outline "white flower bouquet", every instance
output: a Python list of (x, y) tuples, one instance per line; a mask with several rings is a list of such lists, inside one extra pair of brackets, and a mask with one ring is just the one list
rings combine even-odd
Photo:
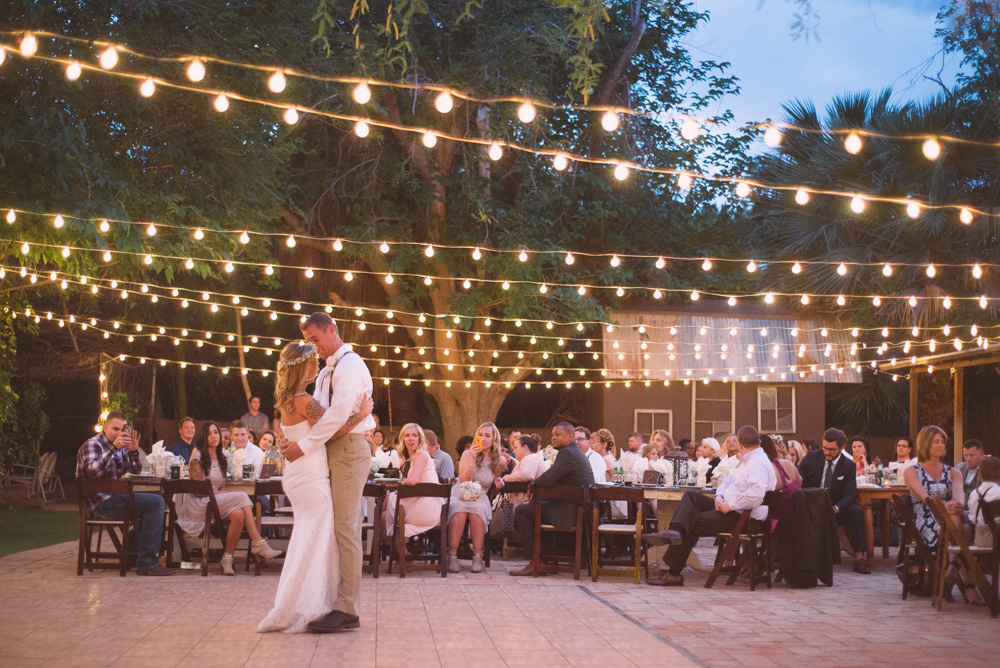
[(458, 500), (465, 502), (477, 502), (481, 500), (484, 493), (480, 484), (474, 481), (462, 482), (458, 487)]
[(541, 453), (545, 461), (549, 463), (550, 467), (553, 464), (558, 454), (558, 450), (552, 446), (548, 445), (543, 449)]

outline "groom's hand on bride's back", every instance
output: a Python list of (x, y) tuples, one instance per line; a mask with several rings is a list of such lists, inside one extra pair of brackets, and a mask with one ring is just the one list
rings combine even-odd
[(297, 442), (290, 441), (286, 441), (279, 446), (280, 451), (289, 462), (293, 462), (304, 455), (304, 454)]

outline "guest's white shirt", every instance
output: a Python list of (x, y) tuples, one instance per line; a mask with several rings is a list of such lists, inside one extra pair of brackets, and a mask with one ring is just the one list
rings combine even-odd
[(982, 503), (994, 501), (1000, 499), (1000, 486), (995, 482), (987, 481), (980, 484), (980, 486), (971, 492), (967, 501), (969, 518), (975, 523), (976, 529), (976, 543), (986, 547), (988, 543), (984, 540), (980, 540), (981, 536), (985, 536), (989, 533), (989, 529), (985, 519), (979, 513), (979, 508)]
[(591, 466), (593, 472), (594, 478), (596, 482), (602, 482), (606, 481), (606, 464), (602, 456), (601, 456), (592, 449), (587, 451), (586, 456)]
[(251, 463), (254, 467), (254, 476), (259, 477), (264, 458), (264, 452), (256, 445), (249, 441), (245, 448), (237, 448), (234, 453), (234, 462), (235, 466), (234, 471), (237, 478), (242, 477), (242, 465)]
[(517, 481), (531, 481), (536, 479), (543, 473), (549, 469), (550, 465), (542, 456), (540, 453), (536, 452), (527, 455), (517, 462), (511, 473), (504, 476), (504, 480)]
[(892, 461), (888, 463), (888, 470), (903, 470), (918, 463), (916, 456), (904, 462)]
[(623, 470), (628, 471), (634, 470), (637, 459), (642, 459), (637, 453), (635, 453), (624, 449), (621, 453), (619, 460), (619, 465)]
[[(351, 415), (359, 411), (363, 396), (372, 394), (373, 388), (371, 376), (367, 366), (361, 356), (354, 353), (349, 345), (345, 344), (328, 358), (315, 383), (314, 398), (325, 410), (324, 414), (312, 428), (307, 437), (298, 442), (304, 454), (322, 447), (347, 421)], [(369, 415), (351, 430), (352, 434), (362, 434), (366, 431), (376, 429), (376, 424), (373, 417)], [(333, 394), (331, 403), (331, 384), (333, 389)]]
[(762, 521), (767, 518), (768, 508), (762, 504), (766, 492), (774, 490), (776, 485), (776, 473), (773, 465), (762, 448), (758, 447), (749, 451), (743, 456), (741, 465), (730, 475), (725, 478), (716, 492), (716, 496), (721, 496), (733, 511), (740, 512), (752, 508), (751, 519)]

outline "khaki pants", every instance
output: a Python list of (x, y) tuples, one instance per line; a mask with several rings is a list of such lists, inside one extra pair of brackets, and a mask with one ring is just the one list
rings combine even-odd
[(339, 554), (341, 578), (338, 588), (334, 609), (353, 615), (359, 615), (359, 593), (363, 562), (363, 551), (361, 533), (361, 523), (362, 495), (371, 465), (371, 449), (361, 434), (347, 434), (326, 444), (334, 511), (334, 530), (337, 540)]

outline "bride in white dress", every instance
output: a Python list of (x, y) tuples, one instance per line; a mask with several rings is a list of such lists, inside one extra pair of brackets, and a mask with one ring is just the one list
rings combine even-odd
[[(319, 449), (288, 463), (284, 471), (282, 487), (292, 506), (295, 520), (276, 594), (274, 607), (259, 625), (256, 632), (282, 631), (289, 633), (304, 632), (309, 622), (331, 612), (336, 598), (340, 575), (338, 551), (333, 526), (333, 508), (326, 449)], [(324, 410), (304, 389), (316, 378), (318, 371), (317, 349), (310, 344), (292, 342), (284, 348), (278, 363), (275, 391), (276, 407), (280, 412), (285, 438), (293, 442), (305, 438)], [(372, 412), (373, 405), (370, 397), (365, 397), (359, 413), (353, 415), (333, 438), (349, 431)]]

